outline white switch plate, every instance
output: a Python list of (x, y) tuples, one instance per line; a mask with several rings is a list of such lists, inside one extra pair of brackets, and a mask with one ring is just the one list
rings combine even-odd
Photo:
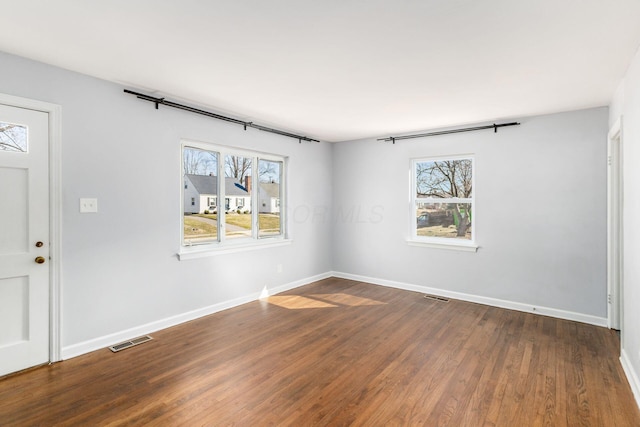
[(98, 202), (96, 198), (81, 198), (80, 201), (80, 212), (83, 213), (94, 213), (98, 212)]

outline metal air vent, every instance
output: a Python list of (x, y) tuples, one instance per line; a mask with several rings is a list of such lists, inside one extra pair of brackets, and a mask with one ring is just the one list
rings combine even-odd
[(138, 345), (144, 343), (153, 339), (150, 335), (147, 335), (139, 337), (133, 339), (116, 344), (108, 347), (112, 352), (116, 352)]
[(449, 302), (449, 299), (442, 297), (431, 295), (426, 294), (425, 296), (424, 294), (424, 298), (442, 302)]

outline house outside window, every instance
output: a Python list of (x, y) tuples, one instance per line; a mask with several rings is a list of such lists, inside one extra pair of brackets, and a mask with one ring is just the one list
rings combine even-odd
[(450, 157), (413, 159), (411, 163), (412, 173), (412, 209), (411, 240), (415, 242), (421, 242), (439, 245), (449, 245), (475, 248), (474, 173), (474, 160), (472, 156), (454, 156)]
[[(181, 242), (182, 247), (198, 246), (204, 250), (215, 250), (232, 245), (249, 245), (262, 239), (269, 238), (285, 239), (285, 209), (272, 207), (267, 209), (258, 208), (264, 195), (262, 184), (268, 182), (269, 196), (286, 206), (284, 187), (286, 158), (276, 155), (199, 142), (182, 141), (182, 172), (184, 183), (182, 191), (183, 208)], [(222, 207), (217, 202), (222, 197), (224, 201), (224, 211)]]

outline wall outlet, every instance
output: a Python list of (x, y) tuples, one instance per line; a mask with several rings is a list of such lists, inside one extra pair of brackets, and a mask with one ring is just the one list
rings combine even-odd
[(81, 198), (80, 201), (80, 212), (83, 213), (97, 213), (98, 211), (98, 202), (96, 198)]
[(283, 269), (283, 268), (282, 264), (277, 264), (277, 265), (276, 269), (277, 273), (282, 273)]

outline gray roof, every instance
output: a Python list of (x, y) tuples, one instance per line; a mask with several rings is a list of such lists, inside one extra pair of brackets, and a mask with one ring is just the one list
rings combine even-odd
[[(187, 174), (186, 176), (191, 182), (199, 194), (206, 194), (217, 195), (216, 176), (204, 175), (197, 175)], [(225, 196), (248, 196), (249, 194), (236, 178), (229, 177), (225, 177)]]
[(268, 197), (279, 198), (280, 196), (280, 184), (278, 183), (266, 183), (260, 182), (259, 185), (260, 185), (260, 189), (263, 190)]

